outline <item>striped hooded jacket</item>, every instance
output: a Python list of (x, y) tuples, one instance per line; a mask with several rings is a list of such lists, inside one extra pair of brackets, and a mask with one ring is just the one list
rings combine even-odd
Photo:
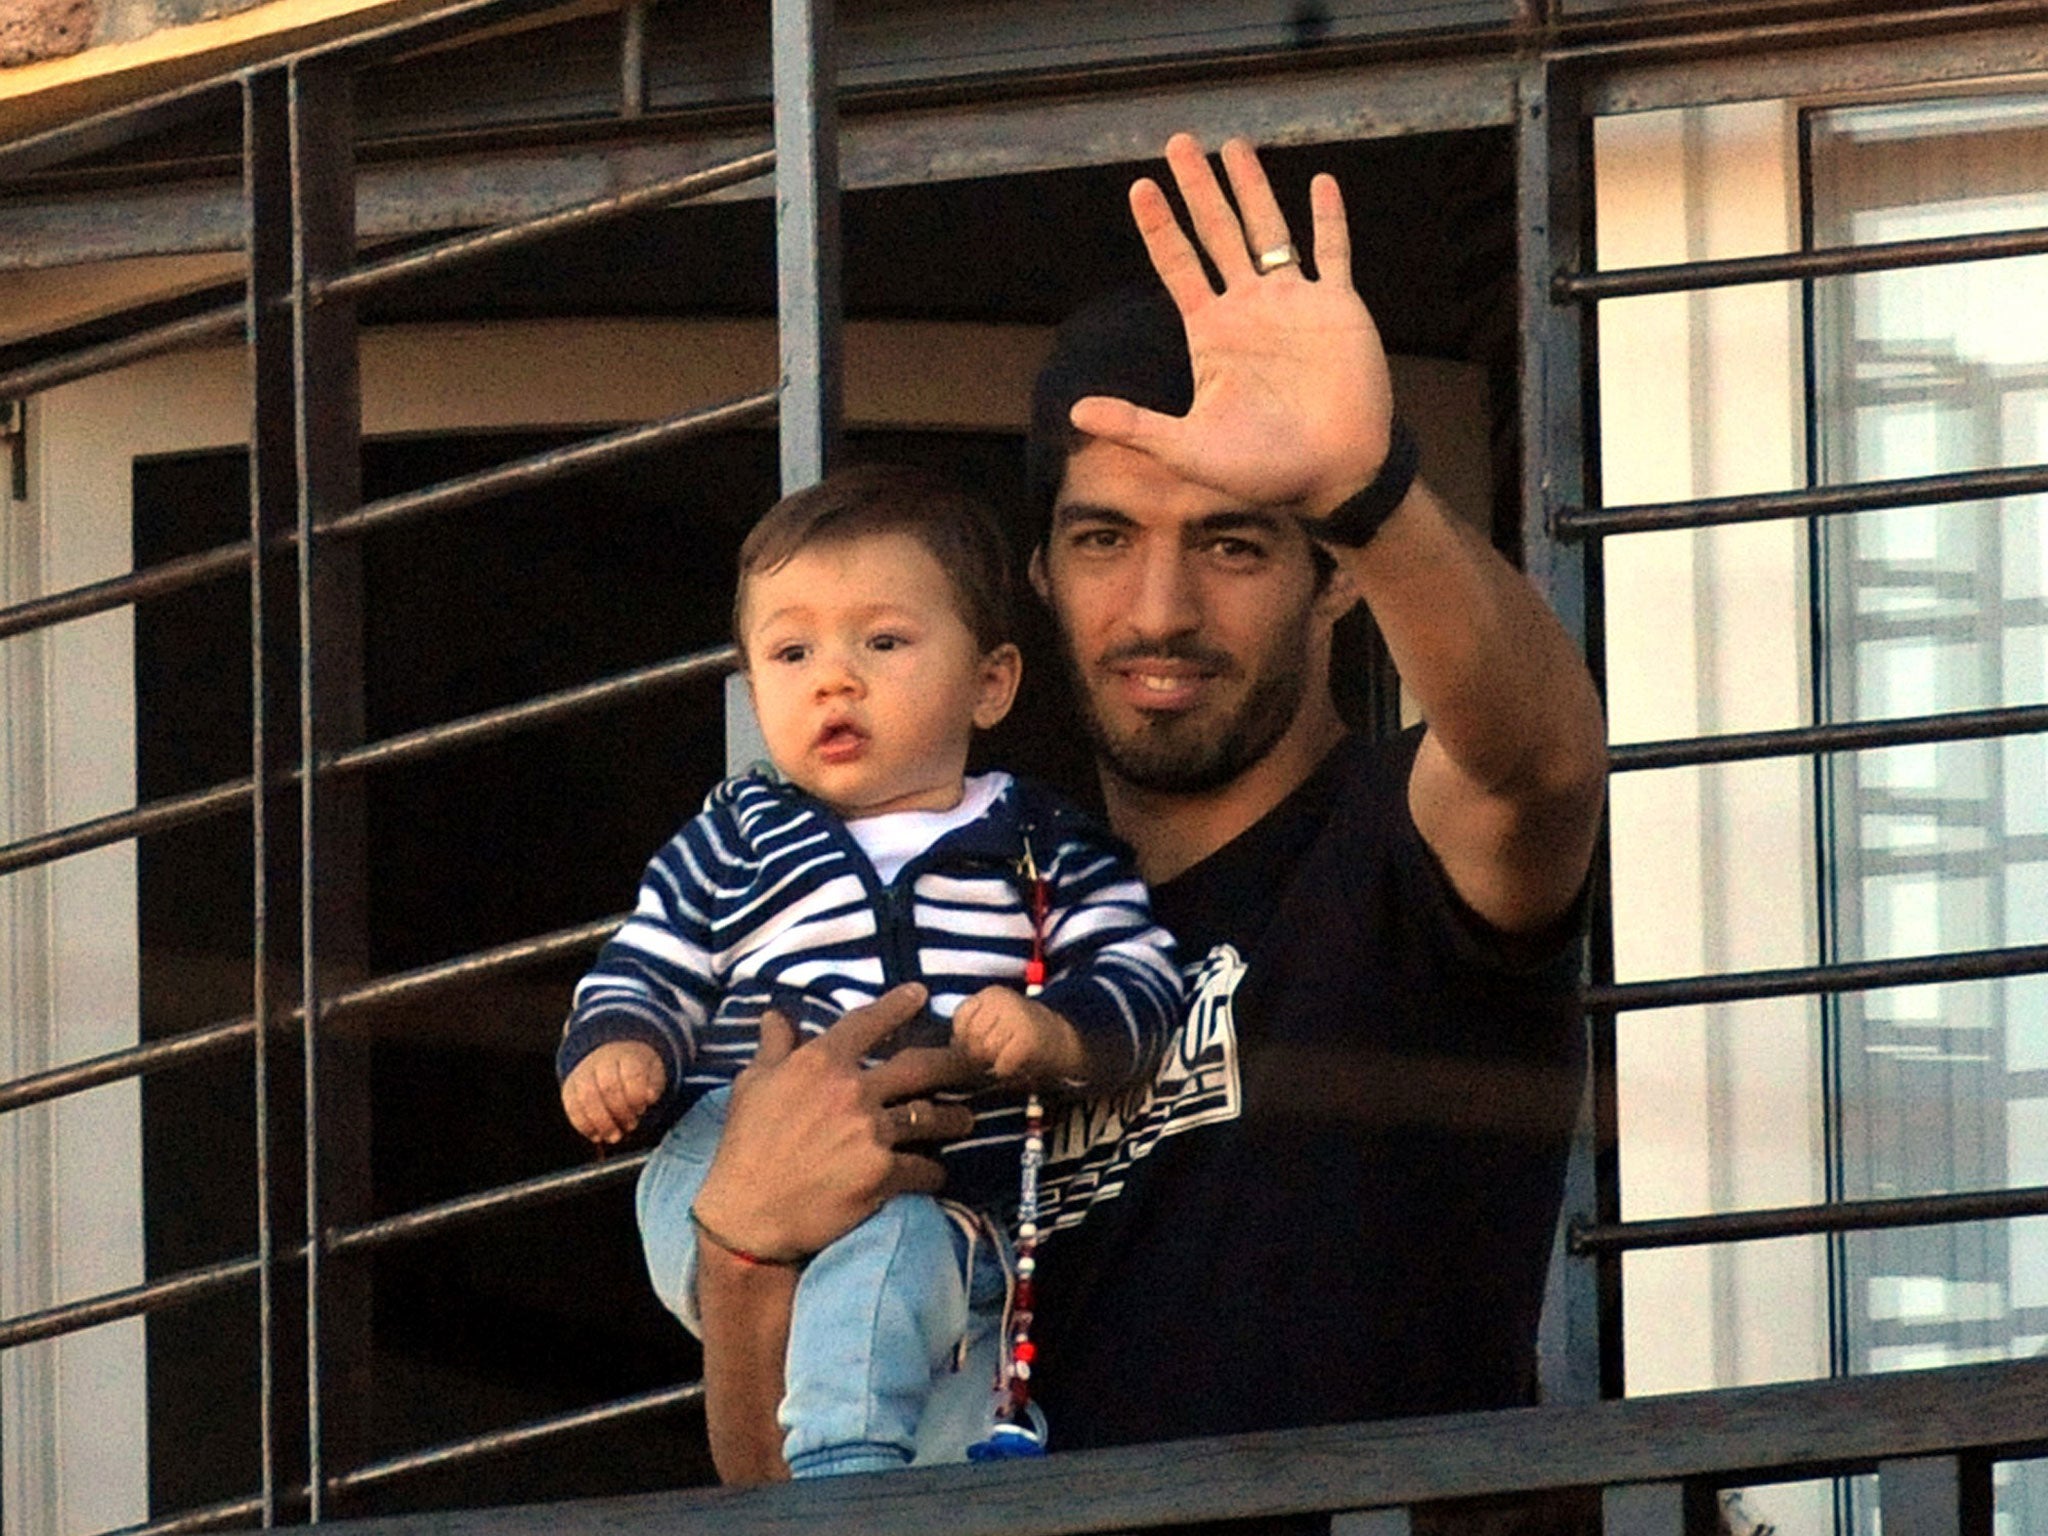
[[(668, 1089), (647, 1116), (650, 1129), (664, 1128), (707, 1091), (731, 1082), (756, 1053), (760, 1013), (774, 1007), (808, 1036), (903, 981), (921, 981), (930, 989), (928, 1013), (898, 1031), (889, 1048), (945, 1042), (951, 1013), (969, 996), (992, 983), (1021, 987), (1033, 937), (1025, 852), (1050, 889), (1044, 940), (1047, 980), (1039, 1000), (1072, 1022), (1088, 1053), (1090, 1090), (1100, 1094), (1150, 1077), (1179, 1016), (1183, 995), (1170, 936), (1151, 921), (1147, 895), (1124, 849), (1083, 814), (1039, 786), (1011, 779), (985, 815), (946, 834), (885, 884), (842, 821), (813, 796), (753, 772), (717, 785), (702, 811), (654, 856), (643, 878), (635, 911), (578, 985), (557, 1060), (562, 1077), (600, 1043), (630, 1039), (653, 1046), (666, 1064)], [(976, 1114), (973, 1134), (945, 1150), (948, 1197), (1005, 1214), (1016, 1199), (1023, 1096), (1010, 1087), (963, 1095)]]

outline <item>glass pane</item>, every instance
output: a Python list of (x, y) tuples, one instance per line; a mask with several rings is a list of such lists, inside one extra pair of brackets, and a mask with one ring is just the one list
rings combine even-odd
[[(1819, 475), (1832, 483), (2048, 462), (2047, 258), (2023, 258), (1835, 278), (1813, 285), (1814, 449)], [(2042, 702), (2048, 625), (2048, 499), (2035, 496), (1831, 518), (1821, 531), (1817, 577), (1826, 643), (1819, 706), (1828, 718), (1875, 720)], [(2048, 936), (2048, 832), (2041, 737), (1842, 754), (1830, 761), (1823, 882), (1832, 903), (1831, 949), (1844, 960), (2036, 944)], [(2047, 1132), (2048, 977), (1909, 988), (1842, 997), (1835, 1015), (1836, 1183), (1843, 1198), (1882, 1197), (2005, 1187), (2048, 1180)], [(1813, 244), (1839, 246), (2048, 225), (2048, 101), (1991, 97), (1822, 112), (1809, 118)], [(1861, 1373), (2033, 1355), (2048, 1331), (2048, 1234), (2022, 1221), (1851, 1235), (1840, 1244), (1842, 1358)], [(1872, 1493), (1856, 1487), (1849, 1497), (1856, 1530), (1872, 1529)]]

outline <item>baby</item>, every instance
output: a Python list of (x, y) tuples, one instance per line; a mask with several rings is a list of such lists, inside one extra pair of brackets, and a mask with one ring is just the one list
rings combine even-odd
[[(930, 1015), (898, 1031), (896, 1045), (951, 1043), (995, 1081), (970, 1097), (974, 1133), (944, 1150), (946, 1199), (903, 1194), (804, 1263), (795, 1295), (781, 1414), (787, 1464), (795, 1477), (895, 1468), (912, 1459), (932, 1388), (955, 1367), (973, 1313), (984, 1328), (1004, 1307), (1028, 1088), (1109, 1093), (1150, 1075), (1183, 1003), (1170, 937), (1152, 923), (1146, 894), (1119, 844), (1048, 792), (1002, 773), (965, 775), (970, 738), (1008, 713), (1022, 666), (1007, 629), (1008, 560), (993, 518), (980, 504), (925, 473), (871, 466), (842, 472), (771, 507), (742, 546), (733, 627), (772, 764), (724, 782), (648, 866), (635, 911), (578, 986), (558, 1059), (564, 1107), (576, 1130), (599, 1144), (675, 1120), (643, 1174), (636, 1204), (655, 1291), (694, 1332), (697, 1243), (725, 1244), (692, 1210), (722, 1129), (731, 1082), (755, 1054), (760, 1014), (773, 1008), (808, 1035), (904, 981), (927, 986)], [(1044, 988), (1029, 998), (1020, 990), (1035, 956)]]

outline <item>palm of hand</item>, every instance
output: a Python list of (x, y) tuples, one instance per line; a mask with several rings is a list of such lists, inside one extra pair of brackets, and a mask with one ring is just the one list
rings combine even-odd
[(1324, 478), (1344, 479), (1346, 457), (1365, 461), (1351, 471), (1362, 484), (1384, 453), (1391, 412), (1385, 360), (1372, 319), (1351, 289), (1298, 280), (1266, 282), (1250, 293), (1226, 292), (1186, 317), (1195, 387), (1191, 410), (1155, 454), (1185, 476), (1255, 505), (1294, 506), (1315, 498)]
[[(1079, 401), (1070, 416), (1077, 429), (1151, 455), (1173, 472), (1254, 505), (1295, 506), (1319, 516), (1371, 479), (1386, 454), (1392, 411), (1391, 385), (1378, 330), (1351, 282), (1349, 241), (1341, 195), (1331, 177), (1318, 176), (1313, 184), (1315, 279), (1308, 279), (1293, 256), (1288, 227), (1253, 150), (1240, 140), (1225, 144), (1223, 157), (1237, 205), (1232, 207), (1198, 142), (1182, 133), (1168, 142), (1167, 157), (1201, 252), (1155, 183), (1143, 179), (1132, 187), (1131, 210), (1152, 262), (1183, 317), (1195, 384), (1190, 412), (1179, 419), (1099, 396)], [(1224, 280), (1216, 293), (1203, 266), (1204, 253)], [(1251, 252), (1290, 253), (1283, 259), (1254, 261)]]

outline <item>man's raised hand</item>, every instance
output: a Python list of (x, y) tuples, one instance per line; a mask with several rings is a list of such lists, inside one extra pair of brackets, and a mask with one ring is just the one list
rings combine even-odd
[[(1191, 241), (1157, 182), (1142, 178), (1130, 189), (1131, 210), (1152, 262), (1178, 308), (1186, 328), (1194, 379), (1193, 405), (1180, 419), (1100, 396), (1077, 401), (1070, 416), (1077, 430), (1150, 454), (1176, 473), (1259, 506), (1292, 507), (1321, 516), (1372, 480), (1386, 455), (1392, 414), (1391, 384), (1377, 328), (1351, 283), (1349, 235), (1341, 196), (1333, 178), (1319, 174), (1311, 184), (1314, 278), (1284, 254), (1293, 250), (1290, 232), (1252, 147), (1240, 138), (1226, 142), (1221, 155), (1237, 207), (1233, 209), (1199, 141), (1184, 132), (1169, 140), (1165, 156), (1194, 228)], [(1223, 292), (1215, 292), (1203, 268), (1196, 241), (1222, 277)]]

